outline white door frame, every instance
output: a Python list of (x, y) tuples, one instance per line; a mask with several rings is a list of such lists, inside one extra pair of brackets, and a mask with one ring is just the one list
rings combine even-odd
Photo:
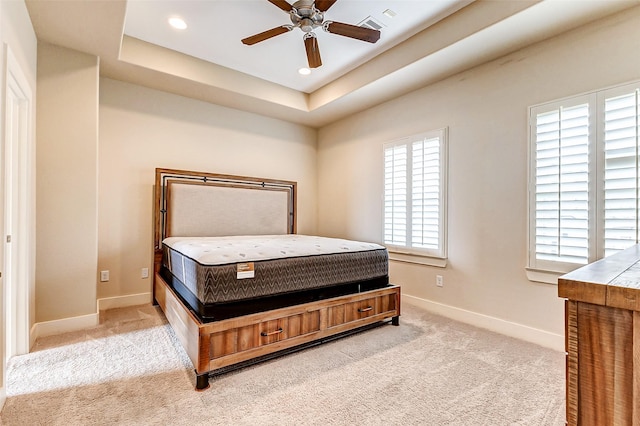
[(0, 241), (4, 246), (4, 265), (3, 278), (4, 286), (5, 362), (12, 356), (30, 352), (30, 330), (32, 285), (34, 281), (32, 265), (34, 260), (32, 247), (33, 237), (33, 166), (33, 137), (32, 133), (33, 97), (29, 83), (23, 71), (8, 45), (5, 44), (5, 59), (4, 104), (5, 108), (4, 121), (4, 184), (4, 221), (4, 231)]

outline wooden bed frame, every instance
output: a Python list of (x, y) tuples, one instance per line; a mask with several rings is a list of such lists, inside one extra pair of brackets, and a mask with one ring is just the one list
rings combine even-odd
[[(243, 235), (259, 233), (296, 233), (296, 183), (293, 182), (167, 169), (156, 169), (155, 188), (154, 276), (153, 291), (154, 302), (159, 305), (194, 365), (196, 374), (196, 391), (209, 388), (209, 377), (224, 372), (340, 337), (388, 322), (399, 326), (400, 306), (400, 286), (390, 285), (379, 289), (354, 293), (300, 304), (280, 307), (212, 322), (203, 322), (167, 281), (161, 276), (162, 256), (162, 240), (170, 235), (189, 236)], [(197, 195), (172, 197), (171, 185), (194, 185)], [(212, 214), (203, 214), (184, 204), (191, 202)], [(264, 221), (266, 216), (270, 223), (259, 225), (259, 230), (254, 229), (257, 222)]]

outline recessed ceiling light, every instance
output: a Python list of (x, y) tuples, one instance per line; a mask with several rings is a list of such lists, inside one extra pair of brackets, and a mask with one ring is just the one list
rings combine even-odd
[(309, 75), (311, 74), (311, 70), (309, 68), (303, 67), (298, 70), (299, 74), (304, 75)]
[(392, 18), (396, 16), (397, 14), (397, 13), (390, 9), (387, 9), (382, 13), (389, 18)]
[(173, 17), (169, 19), (169, 24), (174, 28), (182, 30), (187, 28), (187, 24), (186, 23), (183, 19), (177, 17)]

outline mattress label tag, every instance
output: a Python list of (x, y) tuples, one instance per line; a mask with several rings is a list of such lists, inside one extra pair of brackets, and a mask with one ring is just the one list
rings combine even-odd
[(237, 266), (237, 279), (241, 279), (254, 278), (255, 273), (254, 268), (254, 262), (249, 262), (247, 263), (238, 263)]

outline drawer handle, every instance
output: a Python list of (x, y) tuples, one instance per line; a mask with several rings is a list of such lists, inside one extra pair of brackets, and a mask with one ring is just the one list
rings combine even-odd
[(370, 311), (374, 308), (371, 306), (366, 307), (368, 308), (359, 308), (358, 311), (359, 313), (363, 313), (369, 311)]
[(264, 331), (260, 333), (261, 335), (261, 336), (265, 337), (273, 335), (282, 333), (284, 329), (280, 328), (276, 330), (271, 332), (264, 332)]

